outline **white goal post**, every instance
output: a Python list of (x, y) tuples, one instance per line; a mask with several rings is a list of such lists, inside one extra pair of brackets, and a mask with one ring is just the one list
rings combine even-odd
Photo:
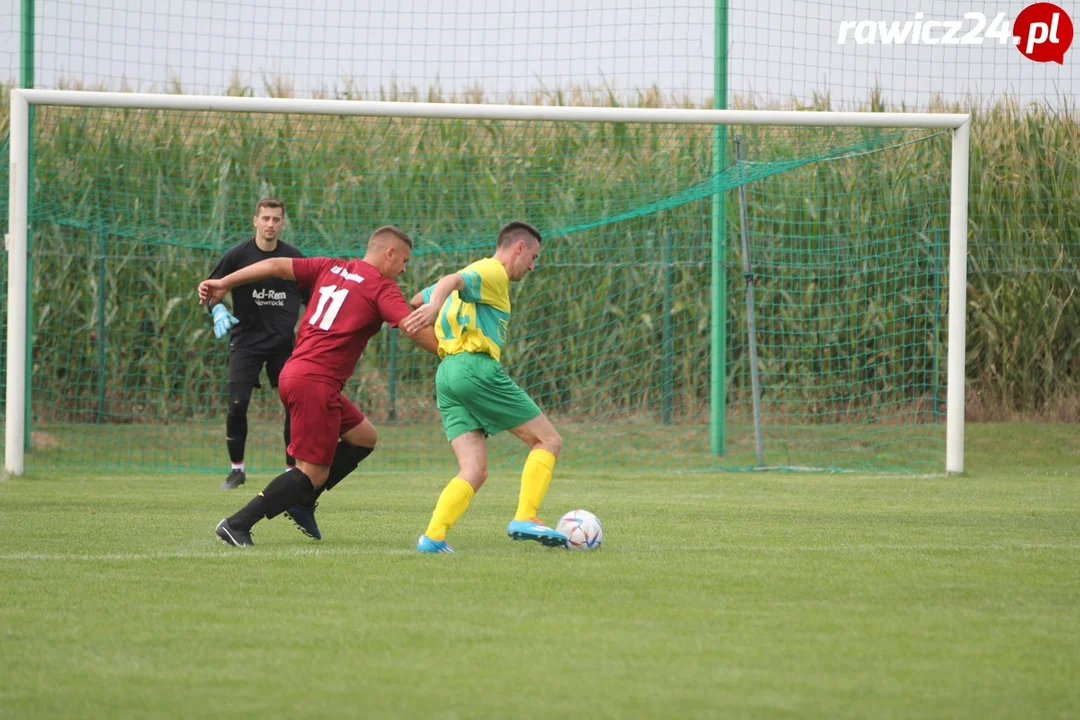
[(9, 229), (5, 239), (8, 261), (6, 372), (5, 469), (18, 476), (24, 471), (27, 324), (28, 194), (31, 105), (112, 108), (411, 118), (714, 125), (750, 125), (935, 129), (951, 130), (951, 144), (946, 436), (946, 473), (962, 473), (964, 468), (965, 357), (967, 254), (967, 218), (969, 151), (969, 115), (963, 114), (623, 108), (355, 101), (315, 99), (234, 97), (75, 91), (12, 89), (10, 95)]

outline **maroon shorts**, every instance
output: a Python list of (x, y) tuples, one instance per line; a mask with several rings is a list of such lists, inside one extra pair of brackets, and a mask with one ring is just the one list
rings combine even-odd
[(323, 381), (293, 376), (281, 376), (278, 386), (279, 394), (289, 414), (291, 426), (288, 453), (297, 459), (316, 464), (329, 466), (332, 462), (340, 436), (360, 424), (365, 418), (361, 411), (340, 393), (336, 387)]

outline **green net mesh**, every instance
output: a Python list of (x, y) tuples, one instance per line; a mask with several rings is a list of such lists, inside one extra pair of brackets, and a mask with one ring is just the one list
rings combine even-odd
[[(627, 103), (644, 96), (668, 106), (685, 101), (704, 106), (714, 94), (717, 59), (727, 66), (729, 100), (773, 106), (826, 98), (840, 108), (866, 104), (874, 88), (892, 106), (927, 110), (939, 100), (991, 102), (1010, 96), (1024, 105), (1034, 102), (1064, 110), (1080, 89), (1075, 63), (1034, 63), (987, 31), (1000, 15), (1007, 28), (1028, 2), (989, 0), (958, 6), (954, 0), (826, 0), (737, 2), (733, 0), (664, 0), (655, 2), (547, 0), (537, 3), (458, 0), (454, 3), (322, 0), (188, 0), (172, 3), (125, 0), (37, 0), (0, 6), (0, 74), (0, 80), (19, 77), (21, 9), (33, 8), (37, 38), (33, 60), (36, 87), (124, 88), (146, 92), (269, 94), (311, 97), (320, 95), (396, 99), (484, 97), (488, 101), (538, 102), (543, 99), (579, 104), (613, 96)], [(909, 24), (919, 17), (935, 21), (960, 21), (968, 42), (935, 44), (856, 42), (853, 31), (841, 38), (842, 22)], [(728, 44), (717, 58), (714, 28), (726, 15)]]
[[(267, 194), (288, 202), (288, 240), (309, 255), (360, 255), (371, 229), (389, 222), (408, 230), (419, 242), (402, 284), (407, 297), (436, 278), (490, 253), (497, 228), (514, 217), (531, 220), (546, 236), (538, 270), (513, 289), (514, 312), (503, 364), (550, 416), (566, 439), (565, 468), (680, 470), (756, 467), (755, 425), (762, 435), (765, 467), (938, 472), (944, 465), (943, 425), (949, 138), (931, 132), (767, 127), (728, 128), (742, 159), (712, 173), (712, 127), (668, 125), (382, 119), (39, 107), (36, 119), (32, 250), (33, 338), (29, 468), (64, 465), (175, 471), (227, 469), (224, 433), (228, 349), (196, 302), (195, 288), (227, 246), (249, 237), (254, 201)], [(451, 460), (434, 403), (435, 360), (389, 329), (375, 338), (345, 391), (378, 426), (381, 442), (370, 469), (443, 470)], [(717, 396), (709, 383), (713, 198), (725, 203), (731, 230), (724, 234), (726, 340), (724, 393)], [(280, 404), (265, 379), (249, 410), (248, 471), (275, 471), (283, 461)], [(518, 467), (522, 457), (513, 437), (498, 436), (491, 447), (493, 467)], [(762, 412), (752, 412), (748, 321), (754, 317)], [(722, 402), (726, 453), (710, 451), (710, 406)], [(754, 283), (755, 306), (745, 303), (748, 278)], [(740, 216), (739, 186), (745, 190), (746, 219)], [(743, 230), (751, 272), (744, 273)]]
[[(665, 0), (659, 3), (553, 0), (528, 5), (474, 0), (445, 3), (386, 2), (346, 3), (339, 0), (190, 0), (173, 4), (110, 0), (37, 0), (0, 6), (0, 138), (5, 134), (7, 87), (23, 78), (37, 88), (128, 89), (148, 92), (582, 105), (710, 107), (721, 92), (730, 107), (968, 112), (972, 113), (969, 206), (968, 418), (974, 421), (1024, 418), (1075, 422), (1080, 416), (1080, 301), (1074, 291), (1080, 282), (1080, 117), (1075, 110), (1080, 84), (1072, 46), (1063, 63), (1030, 61), (1012, 44), (986, 35), (991, 22), (1016, 20), (1023, 4), (990, 0), (960, 10), (950, 0), (886, 3), (869, 0), (761, 0), (750, 4), (719, 0)], [(904, 25), (920, 14), (933, 21), (962, 20), (962, 35), (985, 23), (980, 42), (932, 45), (840, 40), (843, 23)], [(551, 221), (552, 229), (614, 216), (608, 209), (596, 207)], [(295, 231), (306, 243), (317, 230), (303, 220), (311, 207), (295, 210)], [(738, 247), (735, 199), (729, 198), (727, 236), (733, 253)], [(459, 245), (471, 227), (424, 240)], [(660, 193), (619, 210), (632, 213), (671, 196)], [(716, 50), (715, 37), (726, 11), (727, 47)], [(224, 232), (239, 232), (235, 216), (217, 220)], [(704, 174), (673, 190), (672, 194), (711, 180)], [(22, 57), (23, 30), (33, 25), (34, 37)], [(293, 179), (273, 178), (271, 183), (291, 192)], [(222, 233), (208, 230), (206, 244), (216, 248)], [(7, 162), (0, 140), (0, 165)]]

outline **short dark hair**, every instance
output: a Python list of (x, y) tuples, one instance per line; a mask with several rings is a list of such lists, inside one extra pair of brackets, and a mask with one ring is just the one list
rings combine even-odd
[(413, 248), (413, 242), (409, 235), (395, 226), (391, 225), (385, 225), (376, 229), (370, 236), (369, 241), (380, 235), (388, 234), (393, 236), (405, 244), (411, 249)]
[(285, 203), (279, 199), (270, 197), (266, 197), (258, 201), (255, 207), (255, 216), (259, 216), (259, 211), (263, 208), (281, 208), (283, 217), (286, 214)]
[(496, 245), (498, 247), (503, 247), (522, 238), (523, 235), (531, 236), (539, 244), (542, 240), (541, 235), (537, 229), (529, 223), (522, 221), (512, 221), (504, 226), (499, 232)]

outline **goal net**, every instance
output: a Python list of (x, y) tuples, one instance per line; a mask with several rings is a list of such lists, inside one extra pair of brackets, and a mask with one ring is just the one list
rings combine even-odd
[[(7, 444), (21, 436), (27, 466), (215, 472), (226, 466), (227, 340), (217, 340), (194, 291), (226, 248), (251, 236), (255, 202), (264, 195), (287, 202), (286, 240), (308, 255), (362, 256), (367, 235), (380, 224), (398, 224), (418, 243), (400, 285), (408, 298), (441, 275), (492, 253), (496, 230), (511, 219), (527, 219), (545, 235), (536, 271), (512, 288), (513, 312), (503, 362), (510, 375), (535, 399), (565, 437), (564, 468), (684, 471), (742, 467), (939, 473), (945, 468), (949, 325), (951, 148), (949, 124), (909, 128), (786, 125), (796, 113), (737, 114), (720, 130), (708, 119), (688, 123), (686, 111), (657, 111), (650, 122), (622, 109), (495, 109), (490, 117), (421, 117), (423, 105), (399, 105), (415, 116), (317, 114), (264, 100), (256, 112), (187, 109), (39, 106), (34, 114), (30, 174), (26, 345), (5, 347), (5, 363), (24, 356), (26, 410), (7, 421)], [(393, 330), (375, 336), (345, 391), (379, 428), (380, 445), (369, 470), (445, 470), (451, 459), (434, 402), (435, 361)], [(271, 474), (283, 463), (282, 406), (264, 376), (249, 408), (248, 469)], [(492, 439), (492, 468), (517, 468), (522, 456), (512, 436)], [(19, 193), (6, 191), (15, 227)], [(568, 111), (568, 118), (542, 119), (544, 110)], [(8, 407), (20, 389), (7, 387)]]

